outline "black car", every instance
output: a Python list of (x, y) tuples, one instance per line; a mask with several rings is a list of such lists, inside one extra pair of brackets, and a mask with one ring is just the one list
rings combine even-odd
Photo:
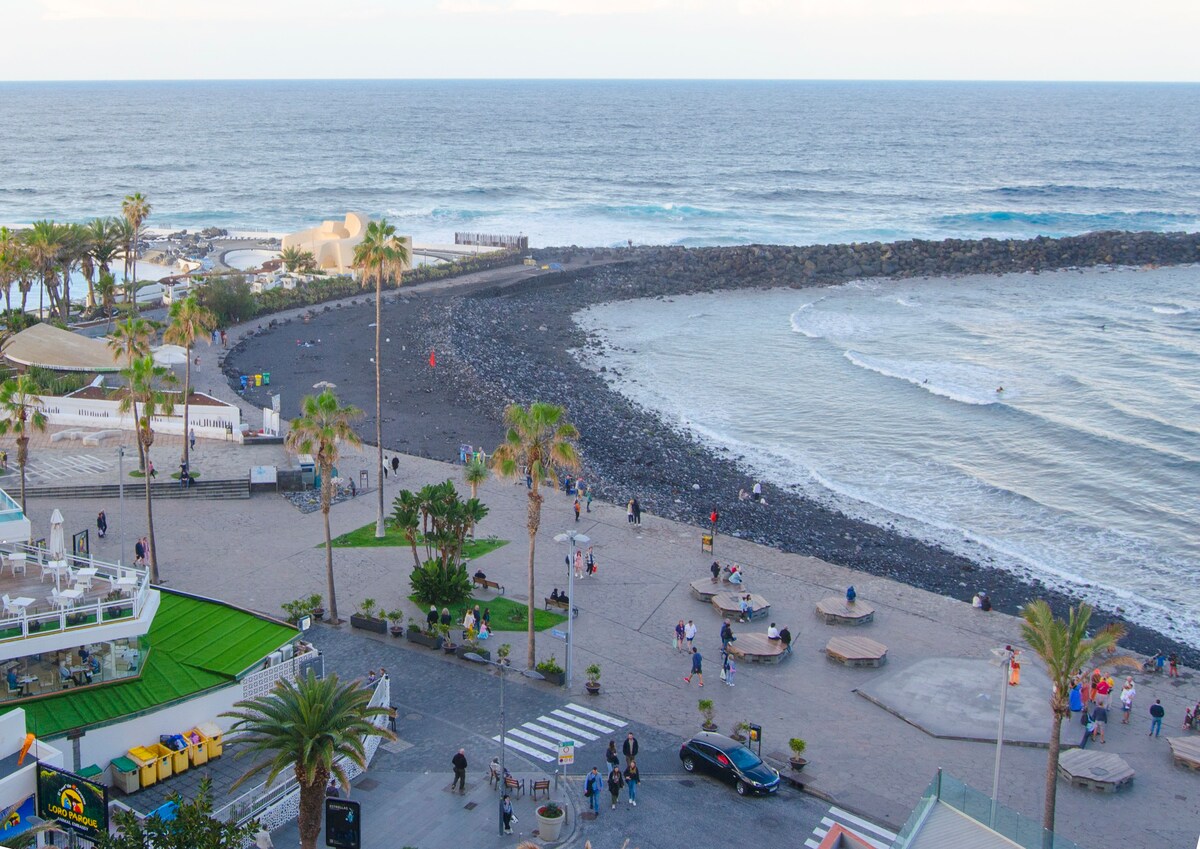
[(712, 732), (703, 732), (683, 743), (679, 755), (686, 772), (706, 771), (734, 785), (739, 795), (775, 793), (780, 785), (779, 773), (767, 765), (747, 747), (728, 737)]

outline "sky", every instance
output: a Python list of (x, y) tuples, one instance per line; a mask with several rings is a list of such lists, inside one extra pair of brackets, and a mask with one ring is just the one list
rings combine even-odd
[(0, 53), (0, 80), (543, 78), (898, 79), (1200, 81), (1194, 38), (1200, 27), (1200, 2), (1193, 0), (837, 0), (353, 0), (0, 0), (7, 37)]

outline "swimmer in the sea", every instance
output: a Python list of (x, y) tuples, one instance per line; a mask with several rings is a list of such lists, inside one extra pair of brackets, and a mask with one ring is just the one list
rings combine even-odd
[(997, 394), (998, 393), (1002, 393), (1004, 391), (1004, 387), (1001, 386), (996, 389)]

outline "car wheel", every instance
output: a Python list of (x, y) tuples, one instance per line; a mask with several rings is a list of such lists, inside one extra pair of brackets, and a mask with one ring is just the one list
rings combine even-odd
[(736, 783), (736, 789), (737, 793), (741, 796), (747, 795), (748, 791), (746, 784), (743, 781), (739, 780)]
[(690, 773), (694, 772), (696, 767), (695, 761), (692, 757), (688, 756), (683, 759), (683, 766), (685, 770)]

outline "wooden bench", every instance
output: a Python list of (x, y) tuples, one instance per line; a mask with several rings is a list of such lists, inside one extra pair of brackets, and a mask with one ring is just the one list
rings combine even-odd
[[(717, 592), (711, 599), (711, 604), (721, 616), (739, 620), (741, 616), (740, 605), (740, 599), (748, 592), (742, 591), (740, 592)], [(766, 619), (769, 613), (770, 604), (763, 596), (750, 593), (752, 609), (751, 620)]]
[(473, 581), (474, 585), (487, 589), (491, 589), (495, 590), (501, 595), (505, 595), (505, 587), (494, 581), (485, 578), (473, 577)]
[(786, 648), (781, 640), (771, 640), (763, 633), (742, 633), (735, 635), (735, 640), (729, 644), (728, 651), (735, 656), (748, 662), (759, 663), (778, 664), (786, 654)]
[(550, 793), (550, 779), (534, 780), (533, 782), (532, 780), (530, 794), (535, 801), (539, 792), (544, 792), (548, 800)]
[(507, 775), (504, 780), (504, 787), (506, 792), (516, 790), (519, 796), (525, 794), (525, 783), (524, 779), (518, 779), (511, 775)]
[(1167, 737), (1171, 749), (1174, 765), (1183, 766), (1195, 771), (1200, 771), (1200, 737)]
[(850, 603), (843, 597), (834, 596), (823, 599), (816, 604), (816, 614), (822, 618), (826, 624), (837, 624), (860, 625), (873, 621), (875, 611), (874, 607), (860, 600)]
[(691, 582), (690, 587), (691, 594), (699, 600), (706, 603), (710, 602), (717, 593), (722, 591), (720, 584), (708, 578), (703, 578), (695, 581)]
[(865, 637), (851, 636), (835, 636), (828, 641), (825, 651), (829, 659), (850, 667), (879, 667), (885, 663), (888, 649), (886, 645)]
[(1087, 749), (1072, 749), (1061, 753), (1057, 773), (1074, 785), (1100, 791), (1113, 793), (1133, 780), (1135, 772), (1119, 755)]

